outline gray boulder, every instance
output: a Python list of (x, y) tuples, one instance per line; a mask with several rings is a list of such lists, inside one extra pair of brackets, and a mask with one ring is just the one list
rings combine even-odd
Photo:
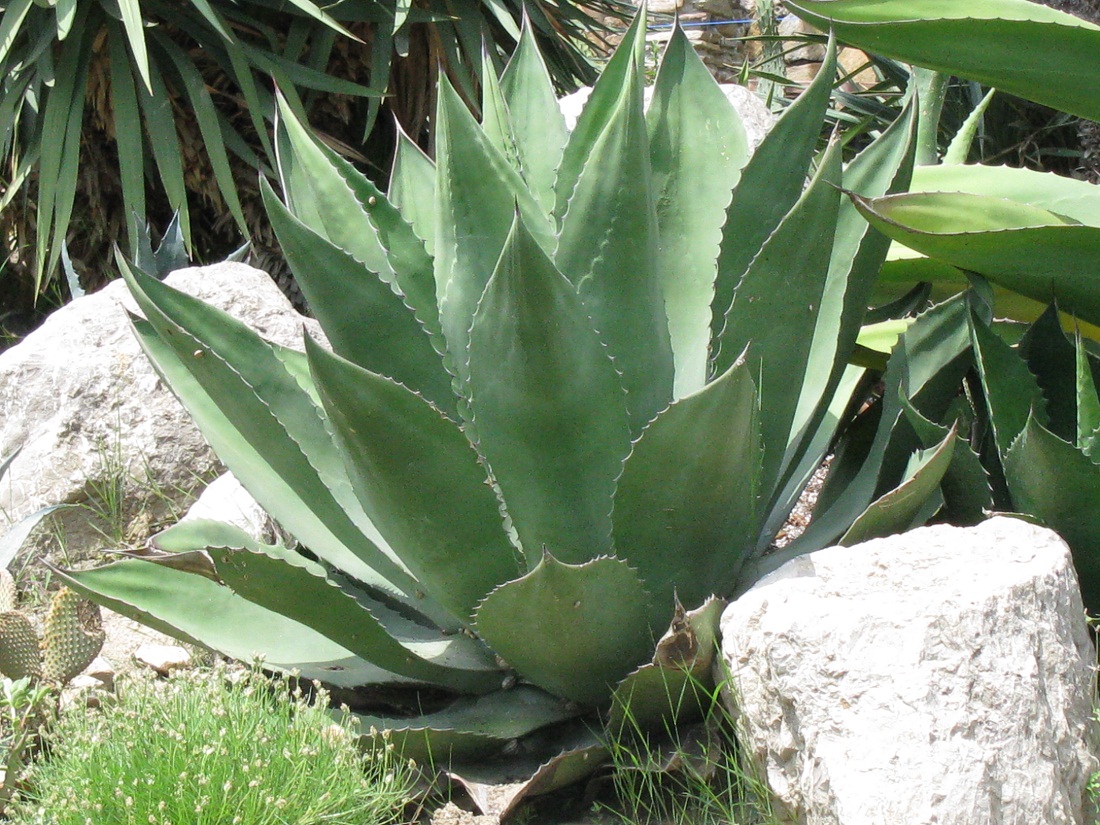
[[(143, 540), (155, 526), (178, 517), (201, 488), (224, 469), (180, 404), (160, 380), (138, 346), (125, 310), (137, 311), (123, 282), (116, 282), (57, 311), (39, 329), (0, 356), (0, 456), (23, 445), (0, 489), (0, 510), (13, 521), (46, 505), (63, 502), (89, 505), (60, 511), (68, 551), (77, 555), (102, 544)], [(243, 264), (230, 263), (173, 272), (167, 282), (244, 320), (269, 340), (300, 348), (303, 326), (316, 327), (296, 312), (267, 275)]]
[[(720, 87), (736, 111), (746, 130), (750, 151), (755, 149), (777, 120), (777, 116), (771, 112), (765, 103), (750, 90), (740, 85), (722, 83)], [(572, 131), (593, 88), (587, 86), (559, 99), (559, 106), (566, 120), (567, 128)], [(653, 94), (653, 87), (647, 87), (644, 91), (644, 100), (647, 110)]]
[(1095, 657), (1068, 548), (1054, 532), (1003, 516), (969, 529), (935, 526), (849, 548), (830, 548), (789, 562), (729, 606), (722, 618), (723, 660), (729, 674), (727, 701), (739, 721), (743, 740), (777, 798), (784, 821), (806, 825), (983, 825), (1085, 824), (1086, 786), (1098, 763), (1092, 753)]

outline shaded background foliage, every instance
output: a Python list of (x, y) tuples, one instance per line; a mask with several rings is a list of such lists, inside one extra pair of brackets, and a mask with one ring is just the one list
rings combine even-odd
[(498, 66), (514, 47), (524, 9), (529, 14), (557, 86), (563, 91), (595, 78), (587, 54), (599, 44), (600, 20), (622, 17), (619, 0), (584, 0), (578, 3), (524, 3), (517, 0), (421, 0), (405, 5), (389, 0), (345, 0), (322, 11), (309, 0), (169, 4), (152, 0), (64, 0), (50, 4), (19, 0), (8, 4), (0, 21), (0, 151), (2, 155), (0, 229), (10, 256), (0, 275), (0, 326), (10, 333), (25, 333), (42, 313), (66, 298), (58, 265), (64, 240), (84, 288), (94, 288), (110, 277), (113, 243), (132, 253), (142, 223), (164, 228), (177, 210), (194, 260), (219, 260), (250, 236), (260, 267), (281, 260), (260, 206), (257, 169), (269, 176), (274, 162), (270, 133), (276, 85), (294, 101), (328, 143), (377, 178), (389, 165), (397, 123), (426, 146), (437, 68), (442, 68), (469, 102), (475, 99), (483, 47)]

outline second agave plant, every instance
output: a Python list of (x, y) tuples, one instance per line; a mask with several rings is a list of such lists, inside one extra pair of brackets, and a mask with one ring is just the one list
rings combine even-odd
[[(272, 345), (229, 317), (136, 271), (126, 275), (146, 319), (134, 321), (143, 346), (230, 468), (299, 545), (263, 546), (226, 525), (188, 521), (158, 536), (150, 555), (64, 576), (72, 586), (127, 615), (218, 650), (356, 691), (367, 723), (392, 728), (412, 752), (427, 746), (438, 761), (503, 752), (574, 763), (556, 781), (582, 773), (600, 758), (593, 716), (627, 704), (636, 720), (660, 715), (671, 687), (708, 674), (720, 599), (743, 585), (750, 562), (769, 545), (831, 441), (862, 371), (847, 364), (886, 245), (842, 196), (839, 146), (813, 160), (834, 68), (833, 49), (817, 81), (790, 107), (750, 159), (742, 125), (680, 31), (665, 51), (648, 112), (643, 110), (644, 21), (638, 20), (605, 70), (573, 132), (567, 132), (547, 72), (529, 33), (500, 79), (486, 63), (480, 123), (441, 79), (434, 161), (403, 141), (385, 194), (311, 136), (285, 107), (278, 142), (283, 198), (267, 191), (271, 222), (331, 348), (307, 338), (304, 353)], [(907, 185), (913, 120), (909, 112), (843, 171), (843, 186), (873, 197)]]

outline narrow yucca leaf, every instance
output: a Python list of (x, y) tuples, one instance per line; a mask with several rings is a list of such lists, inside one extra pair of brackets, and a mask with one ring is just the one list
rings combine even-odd
[(675, 397), (682, 397), (700, 389), (706, 381), (711, 337), (711, 309), (718, 256), (727, 207), (749, 153), (747, 136), (741, 122), (678, 24), (664, 52), (654, 87), (653, 98), (646, 120), (659, 234), (656, 267), (662, 288), (675, 364)]
[(1093, 458), (1100, 425), (1100, 398), (1098, 398), (1091, 360), (1078, 333), (1075, 342), (1075, 377), (1076, 399), (1076, 447)]
[[(120, 26), (112, 20), (107, 23), (111, 79), (111, 103), (115, 121), (115, 138), (118, 149), (119, 175), (126, 218), (127, 236), (130, 246), (131, 257), (136, 257), (139, 234), (142, 228), (140, 224), (147, 214), (145, 195), (145, 177), (144, 162), (146, 156), (142, 131), (131, 126), (140, 122), (139, 104), (133, 77), (126, 58), (124, 39), (125, 35)], [(122, 124), (132, 124), (129, 128)]]
[(118, 6), (134, 63), (143, 82), (150, 93), (153, 91), (150, 76), (149, 60), (140, 4), (138, 0), (119, 0)]
[(659, 240), (656, 215), (656, 200), (651, 180), (648, 142), (643, 112), (641, 69), (634, 61), (627, 65), (612, 112), (591, 146), (561, 220), (561, 228), (554, 260), (558, 269), (572, 281), (622, 376), (634, 436), (673, 398), (674, 366), (669, 329), (657, 267)]
[(801, 389), (806, 378), (815, 329), (828, 274), (840, 202), (841, 148), (837, 142), (828, 149), (810, 186), (764, 244), (739, 285), (720, 340), (723, 352), (745, 351), (749, 369), (760, 376), (758, 386), (761, 408), (769, 411), (762, 419), (762, 437), (764, 452), (761, 489), (774, 490), (790, 443)]
[(1003, 460), (1012, 444), (1034, 414), (1041, 424), (1047, 420), (1045, 412), (1046, 405), (1038, 383), (1019, 354), (983, 322), (971, 318), (971, 331), (975, 358), (990, 413), (990, 420), (999, 454)]
[(372, 729), (389, 731), (389, 737), (401, 753), (427, 764), (448, 764), (459, 759), (476, 757), (499, 751), (509, 743), (547, 726), (560, 724), (579, 715), (577, 708), (535, 687), (521, 685), (511, 689), (460, 700), (439, 711), (410, 717), (356, 714), (364, 731)]
[(739, 363), (695, 394), (679, 399), (657, 416), (634, 445), (617, 485), (613, 515), (615, 552), (637, 569), (651, 598), (650, 627), (659, 628), (669, 625), (676, 599), (694, 609), (710, 595), (731, 593), (742, 563), (754, 547), (758, 523), (758, 487), (761, 468), (760, 413), (750, 370), (744, 363)]
[(1100, 73), (1100, 27), (1068, 14), (1025, 0), (969, 0), (965, 4), (936, 0), (794, 0), (787, 5), (797, 15), (824, 30), (832, 29), (839, 39), (866, 51), (973, 80), (1087, 119), (1100, 120), (1100, 95), (1091, 79)]
[(416, 234), (424, 243), (427, 252), (433, 256), (436, 233), (436, 169), (434, 164), (414, 142), (403, 131), (399, 130), (388, 194), (390, 201), (410, 223)]
[[(270, 512), (279, 512), (281, 524), (326, 561), (358, 579), (411, 601), (417, 583), (365, 534), (378, 535), (352, 496), (342, 465), (333, 463), (335, 451), (318, 413), (304, 414), (295, 422), (297, 439), (291, 436), (270, 405), (257, 394), (257, 386), (264, 386), (294, 408), (313, 403), (271, 351), (255, 362), (269, 372), (264, 382), (251, 385), (219, 353), (168, 318), (142, 288), (156, 279), (138, 277), (123, 265), (123, 271), (140, 306), (152, 323), (134, 322), (140, 343), (164, 379), (173, 387), (209, 442), (250, 492)], [(237, 322), (205, 305), (198, 312), (210, 313), (217, 325), (224, 325), (223, 334), (245, 341), (252, 335), (261, 347), (270, 347)], [(303, 451), (303, 443), (311, 444), (320, 455), (329, 454), (325, 462), (313, 463)], [(301, 432), (312, 425), (314, 430), (308, 439)], [(162, 293), (169, 294), (167, 286), (156, 282)], [(324, 481), (319, 474), (319, 469), (327, 473)]]
[(35, 4), (32, 0), (13, 0), (5, 9), (4, 15), (0, 20), (0, 62), (7, 57), (28, 13)]
[(276, 197), (265, 180), (261, 180), (261, 189), (268, 215), (287, 260), (315, 316), (320, 322), (335, 352), (344, 358), (366, 369), (393, 379), (424, 395), (427, 399), (457, 421), (457, 408), (451, 388), (451, 376), (444, 370), (441, 358), (412, 310), (394, 289), (340, 248), (301, 223)]
[(1004, 458), (1005, 475), (1014, 506), (1017, 510), (1033, 515), (1064, 538), (1071, 549), (1086, 608), (1093, 612), (1100, 607), (1100, 531), (1097, 520), (1082, 515), (1100, 511), (1100, 467), (1084, 453), (1048, 431), (1036, 416), (1032, 415)]
[(222, 128), (219, 122), (219, 114), (207, 89), (205, 81), (194, 64), (193, 59), (168, 37), (157, 33), (156, 42), (158, 48), (166, 54), (180, 79), (201, 134), (205, 150), (222, 196), (239, 229), (247, 238), (249, 230), (234, 180)]
[(476, 628), (487, 643), (526, 679), (555, 695), (583, 703), (598, 703), (609, 699), (614, 685), (649, 656), (654, 639), (647, 621), (647, 595), (636, 572), (622, 559), (597, 558), (578, 565), (563, 564), (547, 552), (534, 570), (518, 580), (503, 585), (488, 595), (477, 611)]
[(299, 671), (302, 678), (322, 680), (331, 685), (353, 688), (363, 684), (409, 684), (409, 680), (386, 671), (360, 659), (322, 635), (275, 612), (260, 607), (207, 578), (140, 560), (125, 560), (89, 571), (53, 571), (67, 586), (114, 611), (174, 637), (210, 648), (230, 657), (249, 663), (262, 656), (264, 666), (287, 671)]
[(419, 396), (391, 380), (369, 372), (306, 341), (311, 369), (348, 466), (348, 471), (363, 508), (429, 597), (437, 599), (461, 622), (468, 622), (478, 601), (497, 584), (515, 577), (520, 572), (503, 526), (497, 502), (478, 457), (457, 425)]
[(531, 568), (538, 562), (543, 547), (565, 562), (578, 562), (611, 551), (611, 510), (615, 483), (630, 448), (625, 396), (618, 375), (573, 286), (555, 267), (518, 217), (477, 310), (470, 333), (469, 366), (470, 405), (478, 449), (488, 463)]
[(137, 88), (152, 157), (157, 169), (170, 209), (180, 216), (180, 224), (188, 249), (191, 243), (190, 218), (182, 160), (182, 154), (172, 108), (172, 99), (164, 85), (162, 74), (158, 66), (151, 76), (153, 91), (151, 95), (142, 85)]
[[(55, 84), (47, 99), (42, 117), (42, 134), (50, 136), (43, 144), (39, 173), (39, 187), (35, 284), (35, 295), (39, 292), (47, 275), (51, 274), (58, 264), (76, 195), (80, 147), (80, 131), (84, 112), (91, 47), (91, 38), (73, 38), (64, 44), (57, 61)], [(82, 12), (81, 20), (87, 22), (87, 14)]]
[(712, 307), (713, 373), (725, 372), (742, 351), (734, 346), (723, 352), (721, 334), (738, 285), (754, 257), (803, 192), (808, 169), (816, 148), (821, 125), (829, 103), (835, 71), (835, 44), (830, 41), (826, 57), (814, 81), (784, 113), (756, 149), (744, 169), (728, 209), (718, 261), (718, 270)]
[(953, 428), (946, 437), (933, 448), (919, 451), (912, 456), (899, 486), (874, 501), (852, 524), (838, 542), (843, 546), (850, 546), (875, 538), (897, 534), (922, 524), (938, 510), (943, 500), (938, 495), (938, 488), (952, 461), (956, 434)]
[(531, 23), (525, 16), (523, 30), (516, 50), (501, 77), (501, 88), (507, 105), (521, 171), (533, 195), (547, 214), (552, 214), (555, 204), (555, 181), (568, 135), (550, 76), (537, 45)]
[(466, 352), (471, 321), (486, 284), (499, 258), (512, 225), (517, 206), (529, 229), (544, 250), (552, 250), (554, 241), (548, 218), (531, 196), (519, 174), (493, 146), (445, 77), (440, 78), (436, 137), (437, 145), (437, 202), (435, 276), (441, 323), (460, 384), (466, 381)]

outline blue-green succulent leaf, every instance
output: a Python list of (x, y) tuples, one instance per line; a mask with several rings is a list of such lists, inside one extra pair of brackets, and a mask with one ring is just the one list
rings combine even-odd
[(597, 558), (578, 565), (563, 564), (547, 552), (536, 568), (522, 578), (503, 585), (485, 598), (477, 610), (476, 627), (487, 643), (526, 679), (553, 694), (587, 705), (608, 700), (614, 687), (629, 671), (643, 662), (652, 653), (654, 638), (647, 621), (647, 595), (636, 572), (620, 559)]
[(530, 567), (538, 562), (543, 547), (549, 547), (562, 561), (577, 562), (611, 551), (611, 511), (615, 482), (630, 447), (625, 398), (618, 375), (573, 286), (559, 273), (526, 228), (524, 221), (518, 219), (476, 312), (470, 334), (470, 404), (479, 450), (488, 463)]
[(646, 120), (659, 234), (657, 250), (657, 271), (663, 292), (675, 364), (675, 397), (681, 397), (701, 389), (706, 380), (710, 354), (711, 310), (722, 231), (733, 190), (749, 155), (747, 136), (738, 116), (680, 28), (677, 24), (662, 58)]
[(348, 471), (362, 506), (399, 557), (418, 580), (423, 591), (451, 611), (462, 622), (468, 621), (476, 604), (493, 587), (516, 576), (519, 570), (484, 468), (459, 427), (421, 397), (392, 380), (373, 374), (307, 341), (311, 370), (348, 465)]

